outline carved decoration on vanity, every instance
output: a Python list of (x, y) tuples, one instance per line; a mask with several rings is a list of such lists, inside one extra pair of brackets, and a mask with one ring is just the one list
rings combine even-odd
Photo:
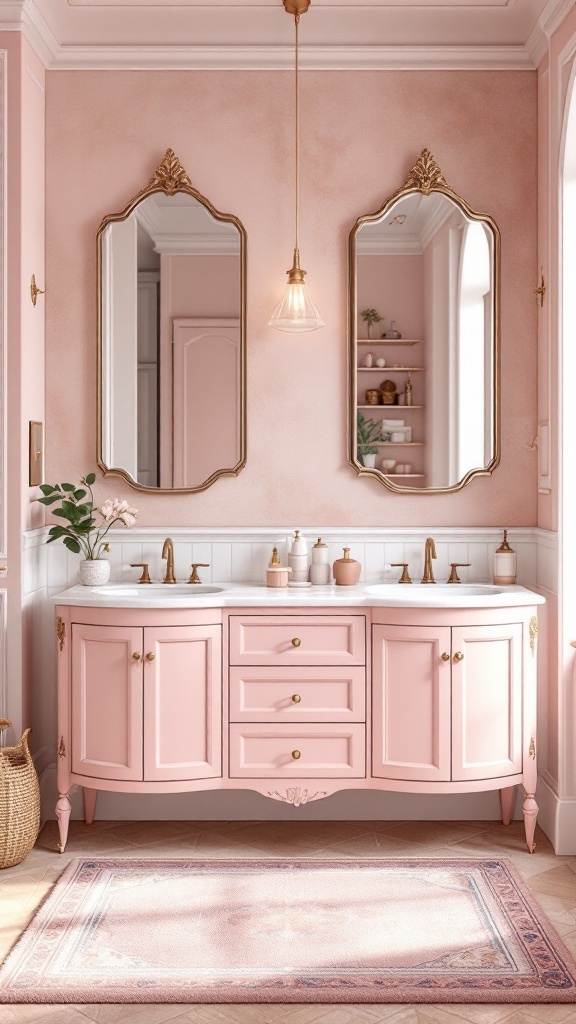
[[(349, 461), (359, 475), (370, 475), (390, 490), (403, 493), (441, 493), (458, 491), (476, 476), (489, 476), (500, 462), (500, 232), (491, 216), (475, 212), (449, 184), (429, 149), (424, 149), (408, 175), (405, 184), (390, 196), (376, 212), (359, 217), (349, 237)], [(376, 313), (379, 337), (366, 336), (366, 313)]]
[(98, 347), (98, 463), (105, 474), (119, 475), (137, 489), (163, 493), (194, 493), (204, 491), (222, 476), (238, 475), (246, 463), (246, 231), (237, 216), (221, 213), (195, 187), (174, 151), (169, 148), (148, 183), (120, 212), (103, 217), (97, 233)]
[(530, 646), (531, 651), (533, 658), (535, 654), (536, 645), (538, 634), (538, 618), (535, 616), (531, 618), (529, 626)]
[(58, 615), (56, 623), (56, 633), (58, 641), (60, 653), (64, 650), (64, 646), (66, 631), (65, 624), (62, 618)]
[(315, 799), (327, 796), (327, 791), (319, 791), (309, 794), (308, 789), (302, 789), (298, 787), (286, 788), (286, 795), (282, 796), (278, 791), (268, 791), (268, 796), (292, 805), (296, 808), (303, 806)]

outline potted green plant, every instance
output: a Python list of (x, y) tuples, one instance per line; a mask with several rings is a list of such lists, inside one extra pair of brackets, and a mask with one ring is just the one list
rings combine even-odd
[[(53, 515), (66, 521), (66, 525), (56, 524), (49, 529), (47, 544), (61, 539), (68, 550), (84, 556), (80, 563), (79, 577), (82, 584), (95, 586), (107, 583), (110, 573), (110, 562), (101, 555), (110, 550), (106, 537), (110, 528), (119, 522), (128, 527), (133, 526), (139, 513), (125, 501), (118, 498), (107, 499), (100, 508), (95, 505), (92, 485), (97, 478), (93, 472), (80, 479), (80, 485), (65, 482), (53, 485), (43, 484), (39, 486), (43, 496), (35, 500), (50, 507)], [(101, 521), (97, 523), (96, 515)]]
[(357, 445), (358, 457), (366, 468), (374, 468), (375, 464), (375, 459), (379, 449), (374, 442), (381, 439), (381, 423), (371, 419), (367, 419), (361, 411), (357, 412)]
[(372, 329), (374, 325), (382, 320), (382, 318), (375, 309), (367, 308), (361, 312), (362, 319), (367, 323), (367, 332), (368, 338), (372, 338)]

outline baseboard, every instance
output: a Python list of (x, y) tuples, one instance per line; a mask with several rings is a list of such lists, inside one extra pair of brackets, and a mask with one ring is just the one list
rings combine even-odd
[[(500, 820), (500, 808), (498, 791), (479, 793), (445, 795), (406, 794), (355, 790), (341, 792), (325, 799), (297, 808), (268, 799), (248, 790), (224, 790), (195, 793), (142, 795), (99, 792), (95, 818), (102, 820), (291, 820), (424, 820), (431, 821)], [(42, 820), (54, 819), (57, 798), (56, 765), (51, 765), (41, 776)], [(83, 819), (81, 787), (75, 787), (70, 795), (73, 819)], [(519, 787), (514, 818), (521, 818), (522, 794)]]
[(560, 799), (549, 781), (540, 775), (537, 792), (537, 801), (539, 805), (538, 823), (549, 838), (557, 855), (576, 855), (576, 799)]

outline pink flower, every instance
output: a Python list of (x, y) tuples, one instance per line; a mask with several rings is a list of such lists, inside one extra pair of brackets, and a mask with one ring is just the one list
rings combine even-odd
[(130, 507), (127, 501), (116, 498), (106, 500), (100, 510), (101, 514), (106, 522), (115, 521), (120, 520), (126, 527), (132, 527), (135, 523), (138, 513), (136, 509)]

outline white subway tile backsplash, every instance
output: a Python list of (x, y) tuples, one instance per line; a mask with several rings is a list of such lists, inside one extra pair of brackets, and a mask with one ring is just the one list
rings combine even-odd
[[(284, 565), (293, 539), (293, 530), (278, 528), (246, 529), (171, 528), (136, 528), (128, 535), (121, 529), (110, 531), (111, 580), (129, 582), (138, 578), (138, 570), (130, 569), (130, 563), (148, 561), (152, 580), (163, 580), (167, 563), (161, 559), (163, 539), (169, 534), (174, 540), (175, 572), (178, 580), (188, 580), (191, 562), (206, 562), (210, 567), (199, 572), (203, 582), (263, 582), (273, 545), (277, 547)], [(361, 580), (370, 583), (397, 581), (400, 570), (390, 568), (391, 562), (408, 562), (413, 582), (419, 582), (423, 572), (425, 539), (429, 534), (435, 538), (437, 557), (433, 564), (435, 578), (440, 583), (448, 578), (451, 562), (471, 562), (471, 568), (458, 570), (462, 581), (488, 583), (492, 581), (493, 554), (501, 540), (501, 528), (468, 529), (446, 528), (383, 528), (379, 529), (308, 527), (301, 531), (308, 542), (309, 551), (319, 535), (328, 543), (330, 562), (342, 556), (344, 546), (350, 547), (352, 556), (362, 563)], [(45, 531), (34, 531), (24, 537), (24, 580), (25, 594), (47, 587), (54, 592), (76, 584), (79, 556), (67, 551), (61, 543), (45, 545)], [(540, 585), (553, 591), (557, 590), (557, 536), (547, 531), (526, 528), (509, 531), (509, 538), (518, 555), (518, 582), (527, 586)]]
[(212, 581), (217, 582), (231, 582), (232, 578), (232, 544), (228, 542), (222, 542), (216, 541), (211, 546), (212, 550), (211, 557)]

